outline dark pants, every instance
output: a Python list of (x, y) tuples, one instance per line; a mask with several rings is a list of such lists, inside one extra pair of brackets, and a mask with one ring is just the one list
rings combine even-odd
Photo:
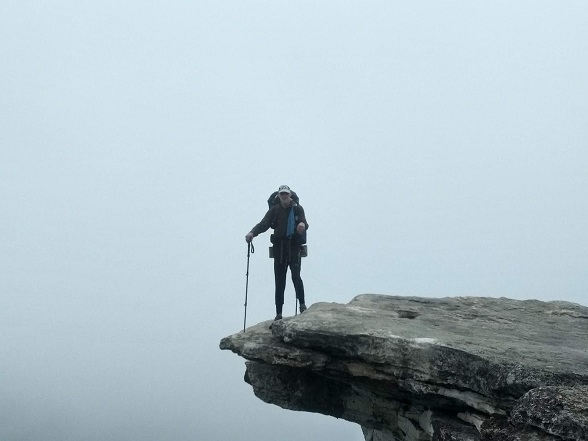
[(286, 284), (286, 279), (288, 267), (290, 268), (292, 280), (295, 289), (296, 297), (301, 304), (305, 303), (303, 282), (300, 275), (301, 269), (300, 244), (291, 244), (288, 240), (274, 244), (274, 264), (275, 286), (275, 295), (276, 313), (281, 314), (284, 301), (284, 295)]

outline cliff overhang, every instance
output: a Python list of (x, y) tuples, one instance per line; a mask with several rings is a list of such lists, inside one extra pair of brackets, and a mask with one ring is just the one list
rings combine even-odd
[(572, 303), (473, 297), (435, 298), (406, 297), (365, 294), (356, 297), (349, 304), (317, 303), (300, 315), (278, 321), (269, 329), (270, 322), (264, 322), (221, 340), (220, 348), (230, 350), (247, 359), (245, 379), (260, 399), (287, 409), (321, 413), (361, 424), (367, 441), (425, 441), (580, 440), (588, 438), (588, 308)]

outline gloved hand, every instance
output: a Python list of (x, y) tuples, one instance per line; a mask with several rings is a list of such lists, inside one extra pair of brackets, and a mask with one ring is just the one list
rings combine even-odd
[(246, 242), (249, 243), (252, 241), (254, 236), (252, 232), (249, 232), (245, 237)]
[(305, 230), (306, 228), (304, 223), (302, 222), (300, 222), (297, 226), (297, 230), (298, 234), (302, 234)]

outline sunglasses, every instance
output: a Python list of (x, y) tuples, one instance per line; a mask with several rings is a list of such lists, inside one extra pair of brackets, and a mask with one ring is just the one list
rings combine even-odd
[(282, 192), (278, 194), (280, 194), (280, 196), (290, 195), (290, 193), (286, 192)]

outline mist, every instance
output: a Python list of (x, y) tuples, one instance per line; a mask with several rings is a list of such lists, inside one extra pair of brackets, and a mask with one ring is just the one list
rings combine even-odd
[[(247, 254), (245, 234), (265, 215), (268, 196), (284, 183), (298, 193), (308, 219), (308, 256), (301, 264), (307, 302), (347, 302), (362, 293), (440, 297), (465, 295), (570, 301), (586, 305), (588, 278), (587, 129), (588, 76), (586, 19), (588, 8), (583, 1), (474, 4), (467, 2), (403, 4), (397, 2), (272, 4), (267, 2), (104, 2), (99, 5), (58, 0), (50, 3), (8, 2), (0, 7), (0, 60), (0, 242), (0, 439), (9, 441), (140, 440), (364, 440), (359, 426), (327, 416), (287, 411), (258, 400), (243, 379), (244, 360), (218, 348), (220, 339), (243, 329)], [(273, 276), (268, 233), (255, 238), (249, 273), (247, 325), (274, 318)], [(288, 278), (284, 315), (294, 315), (294, 290)]]

